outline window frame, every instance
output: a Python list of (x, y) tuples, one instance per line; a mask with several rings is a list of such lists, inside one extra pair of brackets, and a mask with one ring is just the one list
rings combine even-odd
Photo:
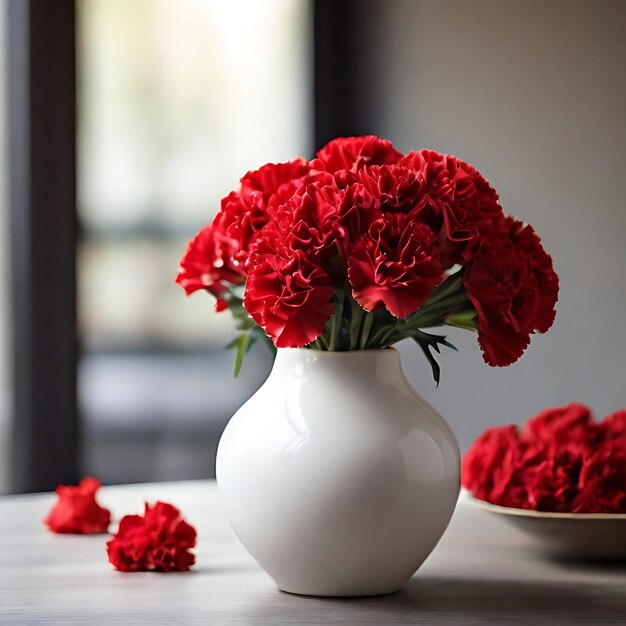
[[(6, 123), (7, 127), (10, 258), (10, 319), (11, 407), (9, 492), (51, 491), (59, 483), (77, 481), (80, 467), (80, 424), (77, 395), (77, 371), (78, 355), (76, 259), (79, 230), (76, 191), (77, 162), (76, 147), (76, 0), (7, 0), (5, 51), (7, 91)], [(313, 79), (312, 96), (315, 148), (319, 148), (334, 136), (368, 133), (370, 117), (368, 93), (359, 80), (364, 63), (354, 51), (366, 18), (357, 0), (313, 0)]]
[(78, 416), (76, 390), (77, 339), (76, 322), (76, 252), (77, 230), (76, 205), (76, 109), (75, 0), (7, 0), (5, 51), (7, 93), (6, 121), (7, 127), (10, 257), (10, 319), (11, 407), (9, 492), (28, 492), (54, 489), (60, 482), (74, 482), (78, 477)]

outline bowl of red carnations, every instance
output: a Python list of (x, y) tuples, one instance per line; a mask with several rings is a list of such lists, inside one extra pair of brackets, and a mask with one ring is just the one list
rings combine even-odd
[(562, 559), (626, 561), (626, 409), (619, 410), (600, 421), (595, 420), (589, 408), (581, 404), (573, 403), (565, 407), (548, 409), (528, 421), (522, 428), (512, 425), (487, 429), (464, 455), (462, 477), (465, 501), (494, 514), (531, 536), (544, 554)]

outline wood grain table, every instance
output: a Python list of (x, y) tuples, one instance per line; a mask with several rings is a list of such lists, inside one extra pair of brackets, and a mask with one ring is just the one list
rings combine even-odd
[(105, 558), (105, 536), (69, 536), (49, 534), (40, 522), (53, 501), (53, 494), (0, 497), (0, 623), (15, 626), (27, 624), (118, 624), (341, 624), (450, 624), (539, 625), (550, 624), (626, 624), (626, 566), (577, 565), (544, 561), (533, 552), (528, 539), (496, 518), (460, 503), (451, 524), (436, 550), (402, 592), (383, 597), (364, 599), (323, 599), (290, 595), (277, 591), (272, 581), (244, 551), (227, 525), (213, 481), (112, 486), (102, 490), (100, 500), (118, 518), (124, 514), (141, 511), (144, 501), (167, 500), (181, 508), (186, 518), (198, 528), (197, 564), (192, 572), (171, 574), (143, 573), (124, 574), (114, 571)]

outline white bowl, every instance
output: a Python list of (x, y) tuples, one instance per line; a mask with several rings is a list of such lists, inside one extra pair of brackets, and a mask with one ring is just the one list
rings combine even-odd
[(626, 514), (556, 513), (505, 507), (491, 504), (470, 495), (468, 491), (462, 490), (461, 499), (473, 506), (499, 516), (505, 521), (533, 538), (542, 552), (549, 556), (565, 559), (578, 560), (597, 560), (626, 561)]

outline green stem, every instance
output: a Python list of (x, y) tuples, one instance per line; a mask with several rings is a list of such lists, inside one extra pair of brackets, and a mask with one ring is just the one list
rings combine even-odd
[(360, 331), (362, 337), (361, 325), (366, 317), (366, 313), (358, 303), (352, 297), (348, 296), (351, 308), (350, 335), (350, 350), (354, 350), (358, 348), (359, 338)]
[(465, 293), (461, 293), (433, 304), (426, 304), (413, 315), (410, 319), (405, 322), (407, 328), (417, 328), (426, 326), (431, 320), (439, 320), (439, 323), (434, 325), (442, 325), (450, 314), (473, 308)]
[(376, 331), (372, 338), (370, 342), (370, 347), (376, 349), (381, 349), (389, 345), (386, 341), (391, 334), (395, 332), (398, 322), (396, 321), (392, 323), (388, 323), (384, 325)]
[(331, 334), (328, 349), (330, 351), (338, 350), (341, 333), (341, 329), (343, 318), (343, 312), (344, 306), (343, 297), (343, 293), (338, 290), (337, 289), (338, 301), (335, 308), (335, 313), (332, 320)]
[(367, 348), (369, 335), (372, 327), (374, 315), (371, 313), (366, 313), (363, 323), (359, 349), (363, 350)]

